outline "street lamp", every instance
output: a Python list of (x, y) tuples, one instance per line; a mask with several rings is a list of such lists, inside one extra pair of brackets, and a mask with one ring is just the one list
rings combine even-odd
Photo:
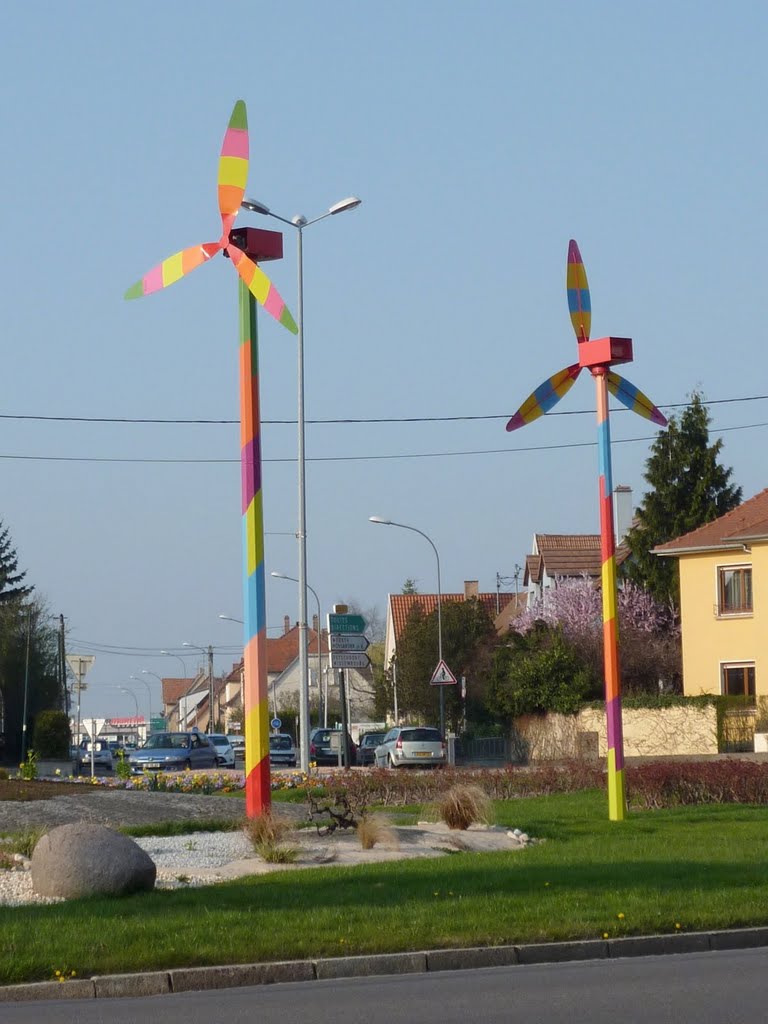
[[(149, 713), (147, 735), (149, 735), (151, 728), (152, 715), (151, 712), (151, 692), (150, 685), (144, 680), (132, 675), (130, 678), (141, 682), (147, 690), (148, 696), (148, 715)], [(140, 673), (150, 675), (157, 679), (161, 685), (161, 703), (162, 701), (162, 677), (146, 669), (142, 669)]]
[[(409, 525), (399, 523), (377, 516), (370, 516), (369, 521), (375, 524), (393, 526), (406, 529), (417, 533), (426, 539), (433, 549), (437, 563), (437, 608), (438, 630), (438, 657), (440, 663), (443, 659), (442, 649), (441, 590), (441, 579), (439, 554), (435, 545), (429, 536), (421, 530)], [(440, 690), (439, 712), (440, 716), (440, 732), (444, 737), (445, 731), (444, 689), (441, 685)]]
[(299, 565), (298, 577), (299, 595), (300, 710), (301, 733), (300, 737), (301, 769), (307, 773), (309, 766), (309, 708), (307, 622), (307, 580), (305, 460), (304, 358), (303, 265), (303, 234), (304, 228), (327, 218), (358, 207), (363, 201), (354, 195), (334, 203), (325, 213), (309, 220), (301, 214), (289, 219), (273, 212), (267, 205), (252, 199), (245, 199), (241, 204), (242, 208), (261, 215), (271, 217), (297, 229), (297, 284), (298, 290), (297, 317), (298, 441), (298, 517)]
[[(272, 710), (273, 718), (277, 719), (277, 709), (275, 689), (275, 682), (273, 679), (272, 686)], [(242, 625), (244, 624), (243, 620), (221, 613), (218, 616), (219, 619), (238, 623)]]
[[(117, 687), (123, 692), (131, 695), (134, 701), (135, 707), (135, 716), (138, 723), (139, 715), (138, 705), (138, 701), (135, 694), (133, 690), (125, 687)], [(137, 725), (138, 730), (138, 724)]]
[[(322, 648), (322, 628), (321, 607), (319, 598), (316, 591), (307, 583), (307, 588), (314, 596), (317, 604), (318, 624), (317, 640), (318, 652), (318, 678), (319, 690), (323, 695), (323, 725), (327, 728), (327, 718), (328, 690), (327, 677), (323, 673)], [(282, 579), (298, 583), (298, 580), (282, 572), (272, 571), (271, 576), (275, 578)]]
[(187, 679), (187, 673), (186, 666), (184, 661), (181, 657), (166, 650), (161, 650), (159, 654), (173, 657), (180, 661), (183, 671), (183, 678)]

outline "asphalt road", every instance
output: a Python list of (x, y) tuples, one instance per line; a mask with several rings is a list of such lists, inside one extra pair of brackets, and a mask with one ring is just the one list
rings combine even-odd
[(755, 1024), (768, 1018), (768, 948), (600, 961), (272, 985), (134, 999), (107, 999), (5, 1004), (0, 1007), (1, 1024), (210, 1024), (337, 1024), (342, 1021), (378, 1024), (509, 1024), (514, 1021), (530, 1024), (694, 1024)]

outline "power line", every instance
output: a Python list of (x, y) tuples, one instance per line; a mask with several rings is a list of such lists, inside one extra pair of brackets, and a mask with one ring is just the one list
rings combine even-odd
[[(0, 414), (0, 420), (55, 422), (170, 425), (238, 425), (240, 420), (217, 418), (163, 418), (72, 416), (62, 416), (30, 414), (7, 414)], [(307, 419), (305, 423), (316, 425), (428, 423), (487, 421), (508, 420), (511, 414), (507, 412), (502, 414), (396, 417)], [(756, 395), (705, 401), (700, 403), (706, 407), (718, 405), (767, 400), (768, 395)], [(550, 412), (549, 416), (567, 416), (594, 415), (594, 408), (574, 410), (561, 410)], [(262, 425), (296, 425), (296, 419), (262, 419)], [(691, 402), (665, 403), (659, 407), (665, 409), (687, 408)], [(618, 408), (614, 412), (626, 412), (630, 410)]]
[[(384, 454), (380, 455), (326, 456), (307, 457), (306, 461), (317, 463), (387, 461), (405, 459), (427, 459), (484, 455), (506, 455), (542, 451), (596, 447), (597, 441), (586, 441), (510, 448)], [(222, 465), (240, 463), (240, 458), (141, 458), (20, 455), (0, 454), (0, 460), (33, 461), (72, 463), (143, 464), (209, 464)], [(716, 435), (728, 432), (766, 427), (768, 422), (763, 422), (719, 428), (711, 428), (708, 433)], [(654, 441), (658, 434), (626, 438), (612, 438), (612, 445)], [(263, 463), (296, 463), (296, 457), (262, 458)]]

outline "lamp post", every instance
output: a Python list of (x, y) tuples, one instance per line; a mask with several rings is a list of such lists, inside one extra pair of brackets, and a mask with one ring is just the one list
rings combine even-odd
[(180, 661), (183, 671), (183, 678), (187, 679), (188, 675), (185, 663), (183, 659), (179, 656), (169, 651), (165, 650), (161, 650), (160, 654), (173, 657)]
[[(399, 527), (417, 533), (426, 539), (434, 551), (437, 564), (437, 610), (438, 632), (438, 659), (441, 663), (443, 659), (442, 647), (441, 588), (440, 558), (436, 546), (428, 535), (420, 529), (404, 524), (399, 523), (377, 516), (370, 516), (369, 521), (376, 524)], [(444, 690), (440, 685), (439, 708), (440, 720), (439, 724), (441, 735), (445, 734)]]
[[(151, 708), (151, 690), (148, 682), (133, 675), (129, 678), (141, 682), (147, 690), (148, 698), (148, 718), (147, 735), (149, 735), (151, 728), (152, 715)], [(151, 675), (159, 681), (161, 685), (161, 693), (162, 691), (162, 678), (156, 674), (145, 669), (141, 669), (141, 673)]]
[[(323, 697), (323, 725), (327, 728), (327, 706), (328, 702), (327, 679), (323, 671), (322, 646), (322, 627), (321, 606), (319, 598), (316, 591), (307, 583), (306, 587), (313, 595), (317, 604), (318, 626), (317, 637), (318, 659), (318, 685)], [(284, 573), (272, 571), (271, 576), (275, 578), (287, 580), (298, 583), (298, 580)]]
[(297, 229), (297, 286), (298, 290), (297, 317), (298, 441), (298, 513), (299, 569), (298, 574), (299, 596), (300, 711), (301, 734), (300, 739), (301, 767), (305, 773), (309, 767), (309, 722), (307, 620), (307, 581), (305, 456), (304, 361), (303, 263), (303, 232), (306, 227), (332, 216), (358, 207), (362, 201), (357, 197), (351, 196), (334, 204), (322, 214), (309, 220), (301, 214), (289, 219), (275, 213), (266, 205), (256, 200), (246, 198), (241, 204), (242, 208), (278, 220)]

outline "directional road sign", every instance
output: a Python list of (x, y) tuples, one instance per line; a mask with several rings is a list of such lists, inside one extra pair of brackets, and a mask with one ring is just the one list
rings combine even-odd
[(355, 668), (359, 669), (366, 668), (370, 665), (370, 660), (365, 653), (350, 651), (338, 651), (331, 650), (330, 657), (330, 663), (332, 668), (346, 669), (347, 668)]
[(328, 630), (330, 634), (339, 633), (343, 633), (362, 634), (367, 626), (367, 623), (363, 616), (358, 614), (340, 614), (330, 613), (328, 616)]
[(457, 682), (456, 678), (448, 667), (444, 660), (440, 660), (434, 672), (430, 681), (430, 685), (453, 685)]
[(331, 652), (338, 651), (365, 652), (369, 645), (368, 638), (361, 634), (341, 633), (329, 633), (330, 648)]

